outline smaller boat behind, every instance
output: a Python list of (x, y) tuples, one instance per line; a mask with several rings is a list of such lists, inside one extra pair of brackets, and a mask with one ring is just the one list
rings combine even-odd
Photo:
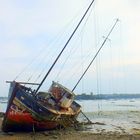
[(48, 92), (38, 92), (36, 95), (34, 90), (23, 85), (22, 83), (14, 81), (10, 83), (9, 96), (8, 104), (6, 112), (4, 118), (2, 126), (2, 130), (5, 131), (20, 131), (47, 130), (54, 129), (58, 127), (67, 127), (73, 125), (77, 121), (76, 119), (78, 115), (81, 111), (81, 106), (77, 103), (74, 100), (74, 93), (72, 92), (68, 89), (60, 84), (56, 82), (52, 82), (52, 84)]

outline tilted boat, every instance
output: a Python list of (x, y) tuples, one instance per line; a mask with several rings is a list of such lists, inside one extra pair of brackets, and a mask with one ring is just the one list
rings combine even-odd
[(58, 60), (61, 55), (65, 49), (76, 31), (86, 15), (92, 5), (94, 1), (95, 0), (92, 0), (92, 1), (82, 17), (66, 43), (63, 48), (46, 74), (39, 85), (37, 89), (32, 89), (25, 85), (29, 84), (33, 85), (37, 83), (30, 83), (22, 82), (10, 81), (10, 86), (8, 98), (8, 103), (7, 108), (2, 125), (2, 130), (5, 131), (29, 131), (54, 129), (58, 127), (65, 127), (70, 126), (75, 124), (77, 120), (76, 119), (78, 115), (81, 111), (81, 107), (78, 103), (74, 101), (74, 94), (72, 89), (72, 91), (68, 89), (60, 84), (56, 82), (53, 82), (48, 92), (40, 92), (39, 90), (42, 85)]
[(38, 92), (35, 96), (34, 91), (31, 90), (31, 89), (24, 86), (20, 83), (14, 81), (10, 83), (9, 98), (7, 110), (3, 121), (3, 125), (2, 127), (3, 131), (25, 131), (40, 130), (53, 129), (62, 126), (64, 127), (73, 124), (76, 120), (76, 118), (79, 113), (81, 109), (81, 106), (74, 101), (74, 93), (58, 83), (54, 82), (52, 84), (48, 92)]

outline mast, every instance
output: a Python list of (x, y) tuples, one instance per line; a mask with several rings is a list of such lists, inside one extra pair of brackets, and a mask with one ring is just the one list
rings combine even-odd
[(94, 1), (95, 0), (92, 0), (92, 2), (90, 4), (82, 17), (74, 30), (69, 38), (65, 44), (63, 48), (59, 54), (56, 58), (52, 65), (44, 77), (36, 90), (35, 94), (36, 93), (37, 93), (40, 88), (48, 76), (55, 65), (58, 60), (62, 54), (63, 52), (66, 48), (72, 38), (80, 25), (87, 14), (92, 5)]
[(77, 82), (72, 90), (73, 92), (77, 86), (84, 76), (94, 61), (95, 59), (98, 55), (101, 50), (106, 42), (109, 36), (115, 27), (117, 23), (119, 20), (120, 19), (116, 19), (116, 20), (114, 24), (106, 37), (103, 42), (101, 46), (98, 50), (90, 63), (86, 69)]

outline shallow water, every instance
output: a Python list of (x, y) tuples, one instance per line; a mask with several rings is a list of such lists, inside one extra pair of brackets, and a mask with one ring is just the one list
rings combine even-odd
[[(122, 99), (124, 100), (94, 100), (82, 101), (78, 101), (79, 104), (81, 104), (82, 108), (83, 111), (90, 120), (96, 124), (93, 125), (89, 125), (88, 127), (90, 128), (87, 130), (91, 130), (94, 133), (113, 132), (124, 133), (130, 133), (128, 134), (135, 133), (137, 129), (137, 131), (140, 132), (140, 99), (134, 99), (128, 100)], [(87, 121), (85, 117), (81, 115), (80, 117), (79, 115), (79, 120), (83, 121)], [(100, 124), (98, 124), (99, 121)], [(97, 125), (96, 123), (97, 122)]]
[[(80, 100), (76, 101), (82, 106), (82, 111), (85, 112), (95, 112), (99, 111), (97, 112), (106, 111), (128, 111), (126, 110), (139, 111), (140, 109), (140, 99), (127, 99), (115, 100), (111, 99), (113, 100)], [(6, 111), (7, 103), (6, 104), (4, 100), (4, 102), (0, 100), (0, 112), (4, 112)]]
[(82, 107), (83, 112), (94, 112), (99, 111), (97, 112), (104, 111), (116, 111), (120, 110), (123, 111), (128, 110), (139, 111), (140, 109), (140, 99), (123, 99), (119, 100), (83, 100), (77, 101)]
[[(89, 125), (88, 126), (88, 131), (90, 131), (94, 133), (111, 132), (126, 133), (130, 133), (128, 134), (134, 133), (134, 130), (139, 130), (139, 134), (140, 132), (140, 111), (104, 111), (98, 112), (99, 111), (95, 112), (89, 112), (84, 114), (95, 124)], [(87, 121), (82, 114), (81, 114), (78, 119), (82, 122), (85, 121), (85, 122)]]

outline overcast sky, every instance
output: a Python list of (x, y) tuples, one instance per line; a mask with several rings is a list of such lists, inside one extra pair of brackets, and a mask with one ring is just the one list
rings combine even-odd
[[(103, 41), (103, 36), (106, 36), (112, 26), (115, 22), (116, 17), (117, 18), (121, 19), (106, 43), (98, 58), (86, 75), (84, 79), (77, 88), (76, 93), (86, 92), (101, 93), (140, 93), (140, 88), (139, 84), (140, 80), (140, 45), (139, 41), (140, 31), (140, 0), (95, 0), (94, 4), (80, 28), (66, 51), (44, 84), (41, 90), (47, 90), (52, 80), (58, 81), (71, 89), (72, 89), (82, 72), (86, 67), (96, 52), (98, 48)], [(30, 82), (36, 81), (37, 75), (41, 72), (43, 73), (42, 77), (38, 76), (39, 82), (52, 63), (56, 56), (63, 46), (82, 15), (92, 0), (21, 0), (23, 1), (15, 0), (0, 0), (0, 61), (1, 66), (0, 69), (0, 85), (1, 89), (0, 96), (7, 96), (9, 85), (4, 82), (7, 80), (14, 80), (18, 74), (20, 76), (15, 80), (20, 81), (27, 81), (32, 75)], [(26, 66), (27, 70), (26, 73), (19, 74)], [(72, 79), (72, 72), (77, 72), (78, 74), (75, 73)], [(29, 63), (31, 64), (31, 67), (27, 67)], [(81, 67), (77, 66), (81, 63)], [(72, 57), (69, 55), (72, 53)]]

